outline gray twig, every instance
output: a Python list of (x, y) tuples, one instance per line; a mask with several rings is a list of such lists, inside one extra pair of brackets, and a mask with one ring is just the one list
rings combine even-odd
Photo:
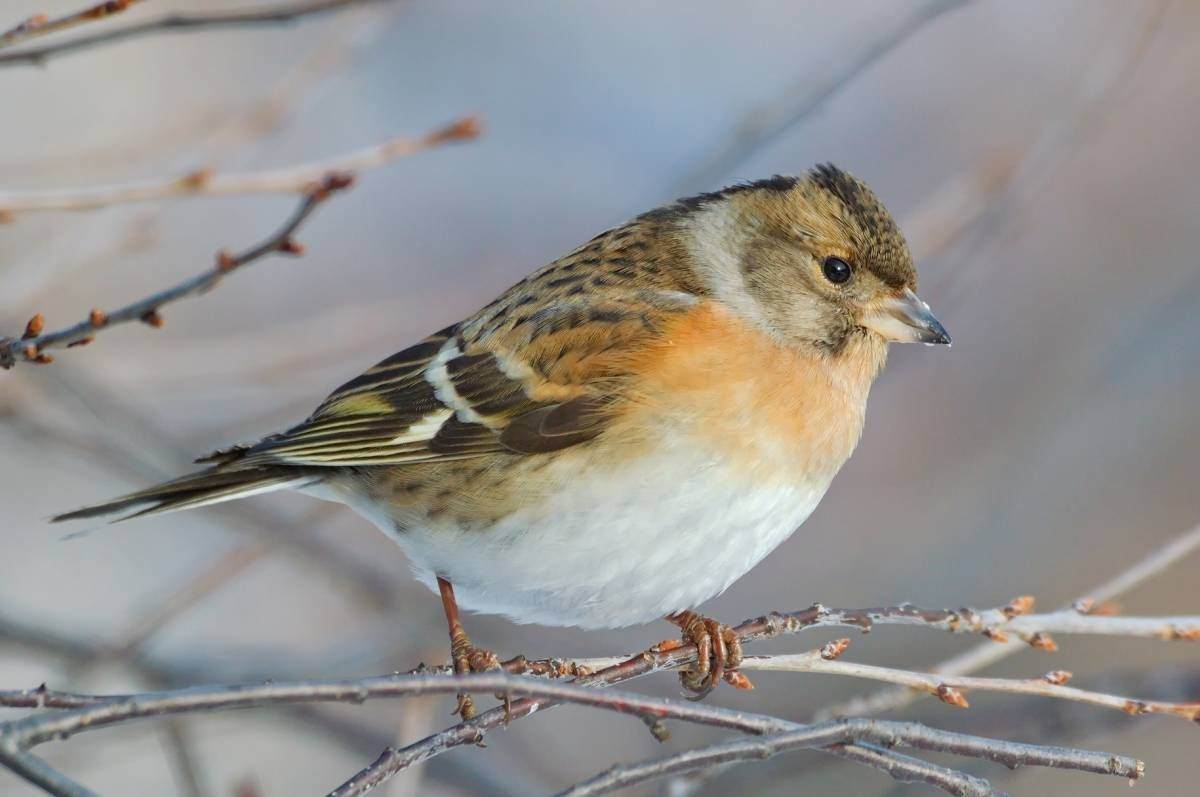
[(353, 174), (331, 173), (308, 191), (292, 216), (278, 231), (265, 240), (238, 254), (219, 252), (214, 266), (198, 275), (113, 311), (92, 310), (88, 318), (72, 326), (54, 332), (42, 333), (43, 320), (40, 315), (32, 317), (22, 338), (0, 338), (0, 368), (9, 369), (19, 362), (47, 363), (53, 361), (45, 350), (84, 344), (91, 341), (99, 331), (122, 323), (141, 322), (154, 327), (161, 326), (160, 308), (169, 303), (208, 292), (233, 271), (275, 253), (301, 254), (304, 250), (292, 237), (319, 205), (335, 193), (351, 186), (354, 180)]
[[(65, 53), (119, 42), (148, 35), (172, 32), (184, 32), (288, 23), (304, 17), (357, 5), (388, 0), (310, 0), (306, 2), (289, 2), (271, 6), (228, 11), (173, 13), (111, 30), (93, 33), (63, 42), (0, 54), (0, 67), (12, 65), (42, 65), (51, 58)], [(15, 45), (29, 39), (112, 15), (140, 0), (117, 0), (102, 3), (58, 20), (27, 20), (0, 37), (0, 47)]]
[(851, 57), (843, 60), (841, 66), (813, 85), (808, 78), (785, 94), (752, 111), (722, 143), (680, 182), (680, 193), (689, 193), (710, 189), (754, 152), (797, 125), (802, 123), (861, 74), (944, 13), (965, 5), (968, 0), (932, 0), (866, 45)]
[[(324, 702), (359, 703), (371, 699), (471, 692), (501, 692), (522, 699), (533, 708), (567, 702), (655, 720), (675, 720), (755, 734), (814, 733), (808, 748), (865, 741), (891, 748), (900, 745), (1004, 762), (1019, 754), (1024, 763), (1054, 762), (1047, 764), (1139, 778), (1144, 764), (1131, 758), (1051, 747), (1038, 754), (1033, 747), (932, 729), (917, 724), (857, 719), (832, 721), (821, 726), (806, 726), (776, 718), (693, 703), (679, 702), (613, 690), (598, 691), (583, 684), (563, 684), (499, 673), (458, 676), (398, 675), (349, 680), (320, 680), (192, 688), (97, 699), (97, 703), (52, 714), (39, 714), (0, 725), (0, 762), (53, 794), (73, 797), (90, 793), (28, 752), (37, 745), (140, 718), (273, 705)], [(477, 742), (485, 735), (484, 715), (459, 727)], [(331, 794), (340, 795), (361, 794), (376, 783), (353, 780)]]

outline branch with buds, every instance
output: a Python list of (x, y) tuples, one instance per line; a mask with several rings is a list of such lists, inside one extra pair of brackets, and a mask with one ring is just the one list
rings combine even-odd
[[(780, 752), (790, 749), (822, 749), (876, 766), (906, 779), (917, 778), (956, 794), (993, 795), (986, 781), (890, 752), (898, 746), (993, 760), (1012, 766), (1025, 765), (1051, 766), (1136, 779), (1144, 774), (1144, 764), (1132, 758), (1088, 751), (1026, 745), (937, 730), (911, 723), (870, 720), (841, 720), (808, 726), (767, 716), (616, 691), (599, 692), (583, 683), (558, 684), (502, 673), (465, 675), (404, 675), (336, 681), (310, 681), (196, 688), (111, 698), (57, 695), (46, 690), (34, 690), (40, 706), (77, 705), (60, 713), (38, 715), (0, 725), (0, 764), (54, 795), (84, 797), (94, 794), (28, 752), (36, 745), (139, 718), (268, 705), (325, 702), (360, 703), (370, 699), (476, 692), (500, 692), (537, 707), (576, 704), (636, 716), (655, 729), (667, 720), (701, 724), (762, 736)], [(348, 783), (330, 795), (362, 794), (378, 782)], [(487, 730), (471, 727), (472, 741), (480, 742)], [(661, 774), (684, 770), (674, 766)], [(603, 793), (592, 787), (586, 794)], [(709, 760), (697, 759), (697, 767)]]
[(19, 362), (47, 364), (54, 360), (47, 350), (90, 344), (99, 332), (123, 323), (140, 322), (158, 329), (164, 324), (160, 309), (170, 303), (208, 292), (236, 270), (272, 254), (302, 255), (305, 248), (292, 237), (315, 210), (331, 196), (352, 186), (355, 178), (349, 174), (329, 174), (308, 190), (296, 211), (278, 231), (263, 241), (237, 254), (223, 250), (218, 253), (211, 268), (178, 284), (112, 311), (93, 308), (86, 319), (74, 325), (52, 332), (44, 332), (45, 321), (41, 314), (33, 315), (20, 339), (0, 338), (0, 368), (9, 369)]
[(0, 34), (0, 48), (9, 47), (34, 38), (51, 34), (80, 25), (106, 18), (122, 12), (143, 0), (106, 0), (76, 12), (53, 19), (44, 14), (38, 14), (28, 18), (10, 29)]
[[(103, 31), (40, 47), (0, 54), (0, 67), (11, 65), (43, 65), (52, 57), (70, 52), (159, 33), (194, 31), (288, 23), (313, 15), (384, 0), (307, 0), (307, 2), (287, 2), (272, 6), (223, 11), (171, 13), (113, 30)], [(29, 40), (111, 17), (144, 0), (105, 0), (78, 11), (53, 20), (42, 13), (29, 17), (0, 35), (0, 49), (21, 44)]]
[(47, 350), (86, 345), (101, 331), (123, 323), (141, 322), (157, 329), (164, 324), (160, 309), (167, 304), (210, 291), (232, 272), (272, 254), (303, 255), (304, 247), (293, 237), (314, 211), (329, 198), (353, 185), (356, 172), (382, 165), (394, 159), (447, 143), (471, 139), (479, 135), (480, 125), (475, 117), (467, 117), (418, 139), (400, 138), (332, 159), (279, 170), (219, 176), (200, 172), (166, 181), (127, 185), (61, 195), (52, 200), (46, 195), (0, 195), (0, 208), (11, 214), (12, 210), (84, 209), (123, 202), (141, 201), (185, 194), (298, 193), (303, 196), (298, 208), (278, 231), (260, 243), (240, 253), (219, 252), (213, 267), (176, 285), (110, 312), (94, 307), (83, 321), (53, 332), (46, 332), (44, 315), (36, 313), (27, 323), (21, 338), (0, 337), (0, 368), (9, 369), (20, 361), (46, 365), (54, 360)]
[[(502, 664), (504, 672), (455, 677), (445, 668), (419, 668), (407, 674), (345, 681), (308, 681), (194, 688), (155, 693), (108, 696), (65, 693), (45, 688), (0, 692), (0, 706), (65, 710), (60, 714), (37, 715), (0, 725), (0, 763), (53, 794), (75, 797), (91, 793), (28, 752), (42, 742), (139, 718), (285, 703), (336, 702), (360, 703), (368, 699), (475, 691), (503, 693), (506, 704), (401, 749), (389, 748), (371, 765), (330, 794), (340, 797), (362, 794), (405, 769), (455, 747), (480, 742), (488, 732), (532, 713), (568, 702), (635, 715), (644, 720), (658, 739), (666, 738), (665, 720), (700, 723), (760, 735), (761, 739), (725, 743), (634, 766), (616, 768), (565, 793), (575, 795), (599, 794), (638, 782), (727, 762), (756, 759), (796, 749), (817, 749), (880, 769), (901, 780), (924, 782), (954, 794), (989, 795), (997, 793), (984, 780), (891, 751), (896, 745), (987, 759), (1013, 766), (1037, 765), (1140, 778), (1145, 764), (1132, 758), (1081, 750), (1022, 744), (942, 731), (914, 724), (873, 720), (835, 720), (809, 725), (721, 709), (595, 689), (612, 686), (650, 673), (684, 668), (696, 662), (697, 648), (670, 640), (630, 658), (574, 661), (517, 657)], [(815, 606), (796, 612), (773, 612), (734, 628), (743, 644), (821, 627), (853, 627), (866, 631), (876, 625), (907, 625), (945, 632), (982, 634), (997, 638), (999, 627), (1022, 636), (1033, 647), (1050, 651), (1049, 633), (1118, 635), (1152, 639), (1193, 640), (1200, 638), (1200, 617), (1117, 617), (1087, 613), (1088, 606), (1044, 614), (1032, 613), (1033, 599), (1022, 597), (996, 609), (924, 609), (909, 605), (863, 609), (838, 609)], [(827, 673), (894, 683), (933, 694), (949, 705), (966, 709), (969, 689), (1042, 696), (1119, 709), (1131, 714), (1156, 713), (1197, 720), (1200, 704), (1128, 698), (1067, 686), (1071, 674), (1057, 669), (1037, 679), (948, 677), (841, 661), (850, 640), (839, 639), (802, 654), (747, 657), (742, 669)], [(538, 677), (574, 679), (571, 684), (549, 684)]]
[(351, 174), (382, 166), (394, 160), (446, 144), (474, 139), (480, 134), (481, 126), (477, 117), (466, 117), (420, 137), (395, 137), (383, 142), (322, 160), (299, 164), (278, 169), (224, 174), (202, 169), (171, 177), (90, 187), (16, 191), (0, 191), (0, 220), (11, 221), (20, 214), (49, 211), (82, 211), (117, 205), (191, 196), (224, 196), (266, 194), (305, 194), (330, 175)]

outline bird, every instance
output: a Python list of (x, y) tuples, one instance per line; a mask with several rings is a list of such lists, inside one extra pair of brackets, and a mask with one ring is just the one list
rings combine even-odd
[[(459, 609), (504, 616), (515, 622), (594, 629), (620, 628), (666, 618), (698, 649), (698, 661), (681, 675), (685, 687), (703, 697), (721, 680), (734, 683), (742, 651), (731, 628), (697, 612), (798, 530), (815, 509), (861, 437), (868, 394), (893, 342), (951, 343), (950, 335), (916, 292), (917, 276), (910, 250), (896, 222), (866, 183), (828, 163), (801, 174), (775, 176), (673, 201), (608, 230), (521, 280), (483, 308), (369, 368), (336, 389), (301, 423), (257, 442), (229, 447), (197, 460), (206, 469), (52, 518), (57, 521), (113, 515), (121, 520), (193, 508), (288, 489), (343, 503), (374, 523), (403, 549), (417, 579), (441, 595), (456, 673), (497, 668), (497, 655), (470, 643)], [(461, 694), (456, 711), (468, 720), (476, 708)]]

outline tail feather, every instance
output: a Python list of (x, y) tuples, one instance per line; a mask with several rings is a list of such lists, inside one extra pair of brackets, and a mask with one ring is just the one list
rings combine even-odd
[(315, 482), (318, 477), (294, 468), (254, 468), (234, 469), (217, 466), (104, 502), (54, 516), (52, 522), (101, 517), (134, 510), (127, 514), (114, 518), (112, 522), (150, 515), (200, 507), (290, 487), (296, 487)]

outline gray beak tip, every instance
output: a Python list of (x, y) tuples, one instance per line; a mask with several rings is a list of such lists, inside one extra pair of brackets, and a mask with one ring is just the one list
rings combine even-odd
[(944, 345), (948, 347), (952, 345), (952, 338), (942, 325), (938, 321), (934, 320), (927, 332), (927, 336), (921, 341), (929, 345)]
[(887, 301), (863, 319), (864, 326), (874, 330), (888, 340), (898, 342), (919, 342), (928, 345), (951, 345), (951, 336), (925, 303), (910, 288)]

